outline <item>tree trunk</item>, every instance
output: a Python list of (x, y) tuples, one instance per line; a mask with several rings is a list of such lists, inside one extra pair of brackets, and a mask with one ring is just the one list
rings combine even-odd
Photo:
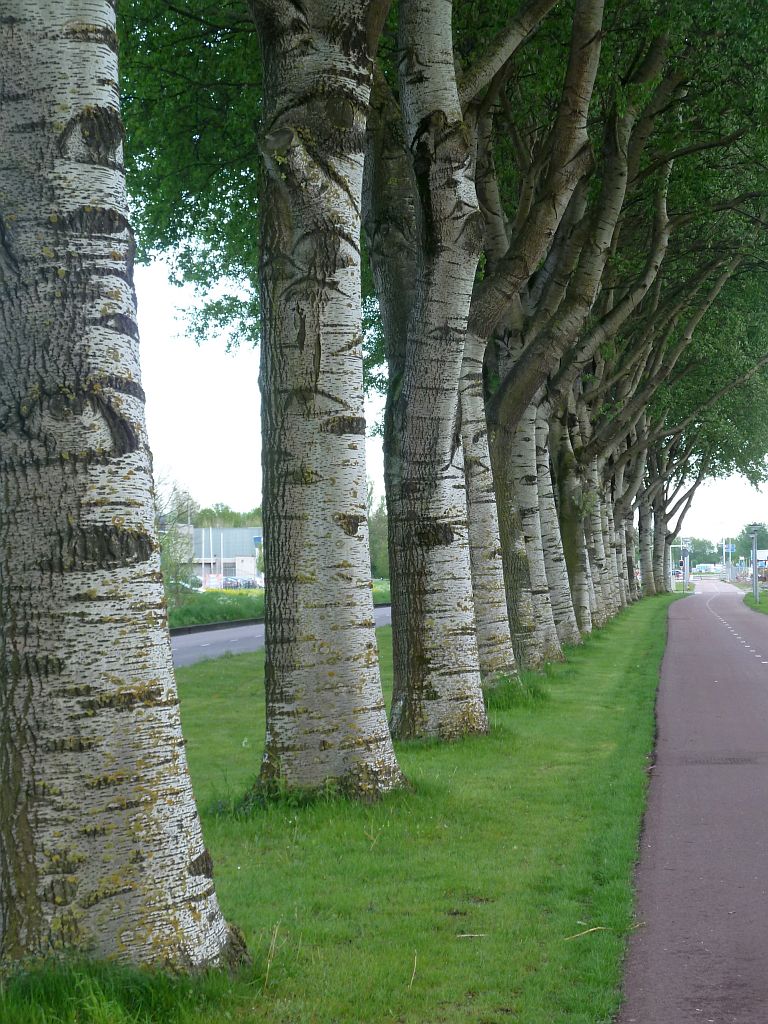
[(490, 456), (483, 389), (483, 358), (485, 343), (469, 334), (465, 348), (461, 378), (461, 425), (465, 464), (472, 581), (476, 618), (479, 661), (484, 686), (492, 685), (501, 678), (516, 674), (517, 670), (511, 636), (505, 588), (497, 505)]
[(366, 503), (365, 432), (363, 397), (359, 235), (365, 121), (372, 77), (372, 5), (362, 0), (347, 0), (329, 9), (318, 0), (298, 7), (288, 0), (252, 3), (261, 38), (264, 68), (264, 173), (261, 271), (262, 347), (261, 369), (265, 552), (265, 626), (267, 727), (262, 776), (264, 783), (316, 789), (330, 781), (366, 799), (402, 783), (389, 734), (379, 676), (372, 601)]
[(590, 633), (593, 629), (591, 570), (587, 548), (584, 524), (585, 497), (569, 435), (567, 425), (556, 421), (557, 431), (557, 445), (556, 480), (559, 497), (559, 520), (565, 560), (577, 624), (582, 635)]
[(664, 549), (664, 580), (665, 592), (672, 593), (674, 589), (673, 585), (671, 565), (671, 550), (672, 538), (667, 536), (665, 540)]
[(653, 505), (653, 573), (655, 589), (658, 594), (671, 592), (671, 584), (668, 584), (668, 575), (669, 551), (667, 539), (667, 523), (665, 511), (661, 502), (657, 499)]
[(474, 187), (472, 145), (459, 105), (454, 71), (450, 4), (433, 5), (429, 0), (402, 0), (400, 7), (400, 91), (406, 142), (412, 157), (418, 193), (417, 226), (419, 241), (415, 300), (408, 323), (405, 356), (397, 393), (391, 401), (389, 475), (394, 675), (391, 728), (400, 737), (435, 736), (451, 738), (489, 728), (482, 697), (471, 579), (464, 472), (459, 443), (458, 387), (471, 294), (480, 251), (482, 220)]
[(505, 444), (503, 430), (491, 434), (490, 444), (496, 493), (507, 602), (512, 640), (517, 664), (523, 668), (537, 667), (541, 662), (532, 640), (535, 629), (535, 617), (528, 565), (528, 556), (519, 513), (514, 494), (514, 486), (508, 452), (512, 444), (508, 439)]
[(623, 465), (615, 470), (612, 479), (607, 488), (610, 499), (608, 510), (609, 527), (614, 554), (617, 585), (617, 597), (621, 608), (626, 607), (630, 600), (626, 545), (626, 537), (619, 499), (623, 492), (624, 482), (624, 469)]
[(652, 515), (651, 510), (647, 502), (641, 499), (638, 506), (640, 558), (642, 591), (643, 596), (654, 596), (657, 592), (655, 581), (654, 564), (654, 542), (652, 526)]
[(572, 600), (552, 481), (549, 446), (549, 407), (546, 402), (538, 406), (536, 420), (536, 451), (539, 511), (546, 574), (550, 590), (552, 611), (560, 643), (578, 644), (581, 638)]
[(526, 666), (537, 667), (546, 662), (563, 658), (553, 616), (548, 582), (545, 567), (539, 506), (538, 479), (536, 457), (536, 406), (532, 403), (520, 419), (508, 455), (513, 492), (525, 544), (527, 572), (533, 606), (533, 616), (530, 630), (524, 630), (521, 624), (515, 624), (515, 631), (524, 647)]
[(140, 379), (132, 269), (134, 247), (125, 197), (113, 3), (106, 0), (62, 4), (53, 0), (5, 0), (0, 26), (0, 455), (0, 745), (0, 956), (5, 960), (67, 951), (132, 963), (188, 967), (219, 963), (243, 952), (219, 910), (193, 797), (182, 740), (154, 521), (153, 492)]
[(629, 588), (629, 601), (633, 603), (640, 599), (641, 594), (637, 577), (636, 549), (637, 543), (637, 532), (631, 519), (625, 520), (624, 531), (624, 546), (626, 554), (627, 571)]
[(606, 550), (606, 559), (609, 593), (609, 604), (611, 615), (616, 615), (623, 605), (621, 584), (622, 574), (620, 555), (613, 513), (613, 498), (610, 484), (604, 484), (602, 491), (602, 505), (603, 533)]
[(603, 521), (603, 497), (598, 470), (593, 460), (586, 466), (585, 479), (588, 489), (587, 513), (585, 527), (593, 582), (596, 607), (593, 611), (593, 624), (603, 627), (613, 613), (611, 602), (611, 588), (604, 540)]

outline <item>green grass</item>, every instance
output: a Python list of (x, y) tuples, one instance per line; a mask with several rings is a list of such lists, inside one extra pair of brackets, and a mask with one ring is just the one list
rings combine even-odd
[(744, 603), (750, 608), (755, 611), (768, 614), (768, 592), (762, 591), (760, 593), (760, 599), (758, 603), (755, 602), (751, 587), (750, 590), (744, 594)]
[[(200, 593), (184, 593), (180, 604), (169, 609), (169, 623), (172, 628), (194, 625), (203, 625), (223, 621), (234, 621), (242, 619), (264, 618), (264, 590), (225, 590)], [(390, 600), (390, 580), (375, 580), (373, 584), (374, 605), (387, 604)]]
[[(176, 982), (139, 972), (75, 968), (13, 978), (0, 995), (0, 1019), (19, 1024), (217, 1024), (227, 1021), (281, 1024), (599, 1024), (610, 1021), (617, 1006), (623, 948), (632, 920), (631, 878), (647, 781), (647, 758), (653, 743), (655, 693), (671, 595), (643, 600), (542, 675), (525, 677), (523, 688), (509, 684), (489, 697), (492, 735), (450, 744), (398, 744), (398, 756), (414, 788), (367, 807), (330, 797), (301, 806), (289, 800), (235, 815), (231, 810), (257, 773), (263, 732), (262, 655), (231, 656), (178, 671), (191, 770), (225, 914), (245, 930), (254, 964), (230, 978), (218, 972)], [(383, 667), (391, 680), (390, 630), (379, 630)]]

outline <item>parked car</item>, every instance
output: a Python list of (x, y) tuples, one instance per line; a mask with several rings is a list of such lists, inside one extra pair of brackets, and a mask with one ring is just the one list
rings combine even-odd
[(239, 584), (241, 588), (248, 589), (253, 589), (259, 587), (259, 583), (257, 579), (250, 577), (239, 578)]

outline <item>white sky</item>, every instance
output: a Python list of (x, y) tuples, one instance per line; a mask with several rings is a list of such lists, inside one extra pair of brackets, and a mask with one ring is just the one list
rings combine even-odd
[[(259, 356), (257, 351), (241, 349), (227, 352), (224, 342), (212, 339), (199, 346), (186, 332), (184, 308), (194, 303), (194, 288), (170, 285), (163, 263), (135, 267), (143, 387), (147, 397), (146, 409), (149, 439), (153, 453), (155, 479), (166, 487), (176, 482), (204, 507), (220, 501), (237, 511), (247, 511), (261, 503), (260, 407), (258, 385)], [(373, 481), (376, 494), (383, 495), (383, 462), (380, 438), (368, 439), (368, 475)], [(380, 405), (366, 410), (369, 426), (380, 416)]]
[[(183, 486), (203, 507), (220, 501), (241, 512), (261, 504), (260, 421), (258, 386), (258, 353), (249, 349), (226, 353), (224, 343), (212, 339), (199, 347), (185, 332), (183, 308), (195, 301), (193, 288), (177, 288), (168, 282), (165, 268), (160, 264), (136, 268), (143, 383), (146, 394), (149, 437), (154, 456), (156, 481)], [(741, 476), (703, 483), (683, 524), (683, 535), (716, 541), (736, 535), (750, 521), (768, 522), (768, 484), (758, 492)], [(383, 494), (383, 464), (380, 438), (368, 438), (368, 473), (378, 497)], [(380, 401), (366, 410), (369, 427), (382, 414)]]

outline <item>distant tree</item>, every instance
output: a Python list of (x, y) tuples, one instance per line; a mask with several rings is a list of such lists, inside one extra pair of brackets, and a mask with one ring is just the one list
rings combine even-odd
[(384, 498), (381, 498), (374, 511), (369, 503), (369, 529), (371, 560), (371, 573), (373, 578), (389, 578), (388, 533), (388, 526), (386, 506)]
[(708, 540), (697, 538), (692, 538), (689, 543), (690, 561), (690, 565), (694, 566), (705, 563), (717, 563), (721, 561), (722, 557), (722, 548)]
[(206, 527), (210, 526), (220, 528), (248, 527), (262, 524), (262, 512), (261, 507), (257, 506), (246, 512), (237, 512), (224, 503), (215, 503), (212, 507), (198, 508), (193, 518), (193, 525), (197, 527)]
[[(751, 557), (752, 543), (750, 524), (746, 524), (735, 539), (735, 558), (742, 556), (748, 561)], [(768, 526), (764, 523), (759, 523), (757, 534), (757, 549), (768, 549)]]

